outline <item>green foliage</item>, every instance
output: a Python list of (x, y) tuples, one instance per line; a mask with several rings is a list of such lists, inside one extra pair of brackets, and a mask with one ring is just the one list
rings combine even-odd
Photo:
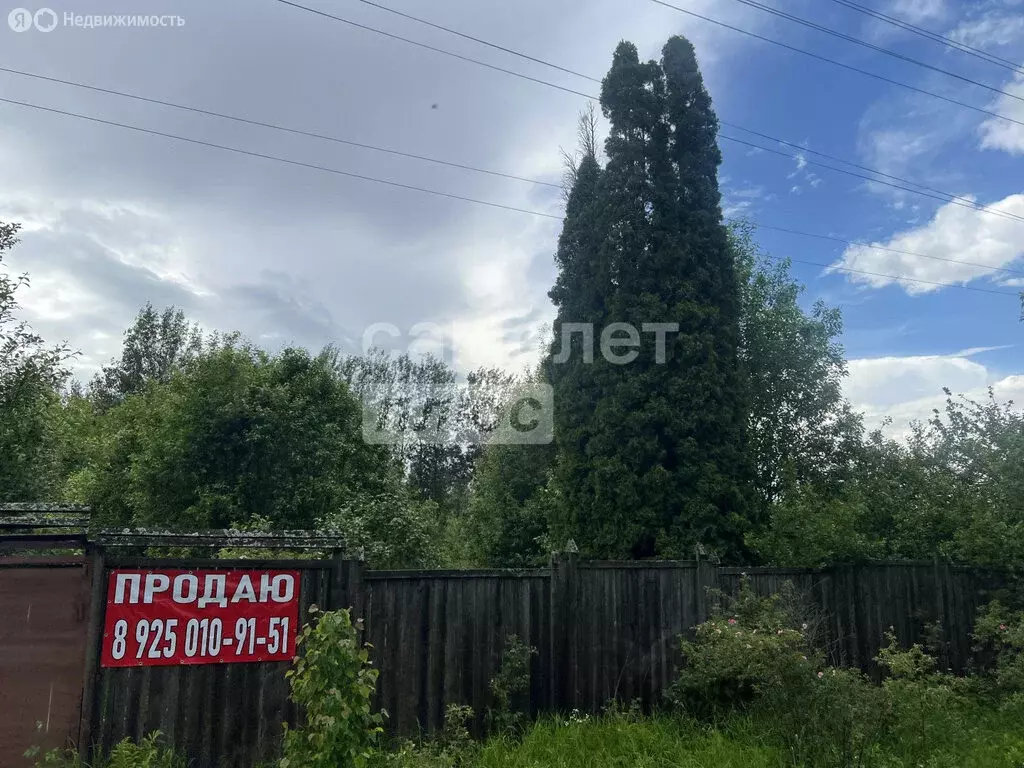
[(682, 639), (681, 646), (684, 663), (668, 695), (672, 702), (695, 715), (716, 717), (732, 711), (746, 711), (770, 694), (780, 690), (804, 691), (815, 674), (823, 668), (824, 657), (814, 646), (808, 622), (794, 623), (797, 612), (791, 597), (779, 594), (760, 599), (753, 591), (748, 580), (743, 579), (738, 597), (696, 628), (694, 640)]
[(517, 377), (495, 368), (479, 368), (468, 373), (461, 385), (455, 371), (443, 361), (430, 355), (413, 357), (408, 354), (392, 355), (381, 349), (375, 348), (360, 356), (341, 357), (336, 351), (329, 351), (334, 369), (360, 399), (367, 414), (375, 420), (377, 429), (389, 436), (396, 458), (407, 471), (407, 484), (421, 498), (434, 502), (445, 520), (465, 514), (472, 469), (487, 437), (495, 428), (499, 411), (511, 391), (518, 383)]
[[(737, 737), (752, 737), (778, 748), (787, 765), (844, 768), (854, 766), (886, 768), (901, 766), (1015, 765), (1004, 760), (1009, 753), (1024, 754), (1024, 730), (1016, 724), (1003, 733), (1024, 705), (1024, 698), (1008, 696), (1017, 690), (1019, 641), (1024, 640), (1024, 622), (1016, 627), (998, 604), (983, 613), (979, 621), (979, 642), (999, 645), (1007, 655), (1005, 685), (1001, 686), (1002, 702), (993, 702), (978, 681), (937, 672), (937, 662), (919, 644), (903, 649), (892, 632), (886, 634), (886, 644), (876, 658), (886, 678), (878, 686), (859, 671), (825, 666), (822, 652), (814, 646), (814, 624), (792, 626), (803, 610), (789, 598), (759, 598), (745, 586), (736, 600), (697, 629), (695, 640), (684, 643), (685, 664), (670, 697), (696, 715), (712, 717), (717, 726)], [(995, 735), (998, 748), (988, 746), (988, 739)], [(980, 754), (988, 756), (971, 763)]]
[(286, 673), (291, 685), (291, 699), (303, 710), (303, 725), (296, 728), (285, 727), (284, 755), (279, 764), (280, 768), (363, 768), (371, 758), (374, 743), (381, 732), (382, 715), (373, 712), (372, 704), (378, 673), (370, 664), (367, 646), (359, 646), (358, 631), (362, 626), (352, 624), (348, 610), (321, 612), (314, 606), (310, 608), (312, 623), (305, 625), (298, 639), (300, 654), (294, 659), (293, 668)]
[(802, 485), (791, 478), (771, 512), (769, 527), (750, 537), (750, 544), (769, 562), (790, 565), (813, 565), (864, 559), (929, 559), (938, 556), (951, 561), (994, 566), (1016, 565), (1024, 562), (1024, 509), (1019, 502), (1024, 485), (1019, 468), (1024, 462), (1024, 413), (996, 400), (992, 392), (984, 403), (951, 396), (949, 392), (945, 408), (926, 423), (915, 425), (906, 441), (885, 439), (879, 431), (869, 435), (858, 449), (841, 485)]
[(336, 532), (344, 538), (352, 552), (360, 551), (369, 568), (380, 569), (437, 567), (442, 556), (438, 549), (439, 530), (439, 516), (435, 502), (419, 498), (409, 490), (399, 489), (371, 495), (360, 495), (341, 505), (337, 511), (322, 518), (317, 525), (324, 532)]
[(18, 225), (0, 223), (0, 458), (0, 501), (32, 501), (55, 496), (60, 480), (60, 464), (56, 418), (60, 408), (59, 391), (70, 375), (65, 364), (72, 355), (66, 344), (48, 348), (26, 322), (17, 320), (14, 313), (18, 310), (17, 291), (30, 283), (27, 275), (14, 277), (2, 270), (5, 253), (17, 244)]
[(843, 330), (840, 310), (817, 301), (808, 313), (799, 303), (806, 288), (792, 277), (787, 260), (773, 260), (764, 255), (753, 240), (754, 226), (743, 221), (730, 226), (729, 233), (741, 287), (741, 356), (750, 382), (750, 450), (755, 472), (755, 484), (763, 514), (793, 486), (835, 490), (849, 474), (850, 463), (862, 443), (861, 417), (854, 413), (842, 393), (842, 382), (848, 371), (844, 351), (838, 340)]
[(539, 653), (537, 649), (525, 643), (516, 635), (510, 635), (507, 639), (498, 671), (490, 681), (489, 686), (493, 699), (493, 704), (488, 713), (488, 731), (494, 733), (517, 733), (522, 726), (525, 713), (515, 708), (516, 700), (529, 692), (530, 684), (531, 658)]
[(198, 324), (189, 324), (182, 310), (169, 307), (158, 313), (149, 302), (138, 313), (133, 323), (125, 332), (121, 357), (103, 368), (94, 378), (90, 388), (90, 397), (99, 408), (107, 408), (123, 401), (127, 396), (143, 392), (151, 382), (167, 383), (173, 374), (198, 359), (205, 347)]
[[(599, 167), (591, 139), (575, 169), (556, 261), (560, 274), (550, 294), (557, 308), (554, 342), (545, 368), (555, 390), (558, 460), (554, 483), (559, 497), (552, 533), (557, 542), (573, 538), (586, 558), (689, 557), (698, 545), (729, 558), (740, 558), (751, 513), (750, 473), (746, 452), (747, 398), (738, 356), (741, 300), (736, 267), (721, 218), (717, 171), (721, 158), (716, 142), (717, 122), (690, 42), (675, 36), (663, 48), (661, 62), (641, 62), (633, 44), (620, 43), (602, 87), (601, 106), (611, 128), (605, 145), (606, 167)], [(560, 356), (571, 323), (589, 324), (595, 341), (612, 323), (627, 323), (638, 330), (648, 323), (679, 323), (661, 351), (648, 337), (628, 364), (619, 365), (597, 352), (590, 363), (578, 339)]]
[(1024, 693), (1024, 611), (1011, 609), (998, 600), (994, 600), (978, 612), (974, 632), (977, 653), (986, 658), (994, 660), (990, 671), (999, 695), (1018, 695)]
[(274, 357), (248, 346), (225, 345), (208, 350), (164, 383), (151, 382), (143, 393), (131, 395), (105, 413), (90, 448), (88, 465), (68, 481), (78, 500), (93, 504), (97, 520), (104, 524), (184, 529), (224, 528), (259, 517), (270, 520), (274, 528), (308, 528), (357, 497), (385, 492), (398, 481), (397, 469), (382, 446), (367, 445), (361, 438), (361, 406), (322, 358), (289, 348)]
[(555, 513), (557, 502), (556, 493), (549, 483), (555, 457), (555, 445), (524, 445), (490, 444), (485, 446), (475, 468), (472, 491), (464, 533), (469, 541), (469, 557), (474, 564), (486, 567), (534, 567), (544, 564), (551, 550), (548, 539), (548, 522)]
[[(162, 744), (162, 734), (156, 730), (137, 743), (127, 738), (118, 743), (108, 756), (98, 758), (89, 763), (82, 763), (77, 750), (54, 750), (47, 753), (33, 763), (38, 768), (185, 768), (187, 764), (185, 758), (169, 747)], [(30, 750), (25, 756), (36, 757), (37, 750)]]
[(927, 654), (923, 647), (918, 644), (914, 644), (908, 649), (902, 649), (894, 633), (891, 628), (885, 634), (886, 646), (881, 649), (875, 659), (884, 673), (893, 679), (908, 680), (923, 680), (931, 678), (936, 673), (937, 665), (935, 658)]
[(886, 553), (884, 543), (877, 538), (877, 531), (872, 528), (870, 510), (866, 501), (854, 492), (831, 496), (823, 492), (813, 484), (799, 486), (794, 483), (771, 505), (765, 527), (747, 537), (748, 545), (769, 563), (791, 566), (820, 567), (837, 563), (882, 559)]

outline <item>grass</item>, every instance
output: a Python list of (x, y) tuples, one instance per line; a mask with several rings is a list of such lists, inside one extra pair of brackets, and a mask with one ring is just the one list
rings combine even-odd
[(782, 755), (774, 748), (731, 738), (720, 731), (704, 728), (691, 721), (667, 717), (639, 720), (611, 717), (579, 723), (545, 721), (533, 728), (519, 745), (504, 741), (488, 743), (470, 765), (474, 768), (629, 768), (780, 768), (785, 765)]
[[(494, 739), (456, 761), (451, 754), (439, 756), (421, 752), (388, 761), (387, 768), (481, 768), (818, 768), (795, 763), (781, 746), (774, 745), (754, 721), (737, 716), (718, 729), (680, 716), (663, 715), (649, 718), (612, 716), (575, 721), (546, 719), (533, 726), (521, 740)], [(946, 742), (922, 760), (919, 753), (913, 759), (901, 754), (900, 744), (881, 744), (861, 766), (876, 768), (1024, 768), (1024, 719), (1019, 708), (1006, 711), (991, 709), (962, 724), (958, 737)]]

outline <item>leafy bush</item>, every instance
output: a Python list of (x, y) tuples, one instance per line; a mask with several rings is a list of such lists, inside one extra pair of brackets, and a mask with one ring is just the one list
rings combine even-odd
[[(832, 768), (851, 766), (943, 766), (957, 763), (934, 762), (953, 752), (985, 715), (980, 701), (972, 695), (973, 682), (937, 672), (937, 661), (918, 644), (903, 650), (892, 632), (886, 634), (887, 643), (876, 659), (887, 677), (881, 685), (873, 684), (861, 671), (828, 667), (814, 637), (814, 625), (803, 622), (794, 626), (801, 612), (798, 604), (783, 595), (760, 598), (744, 582), (738, 598), (697, 628), (694, 641), (683, 641), (685, 664), (671, 692), (672, 699), (700, 717), (712, 715), (720, 726), (733, 730), (737, 723), (783, 751), (788, 764)], [(981, 629), (992, 628), (1011, 654), (1017, 641), (1012, 626), (989, 620)], [(1012, 654), (1011, 670), (1018, 657)]]
[(991, 672), (997, 695), (1005, 696), (1024, 693), (1024, 612), (1010, 609), (998, 600), (994, 600), (978, 612), (974, 632), (974, 637), (976, 644), (976, 652), (993, 660)]
[(719, 610), (707, 621), (697, 627), (695, 640), (681, 640), (684, 664), (668, 695), (671, 702), (698, 716), (714, 716), (747, 709), (769, 692), (783, 690), (802, 691), (813, 676), (824, 665), (824, 656), (811, 642), (807, 621), (792, 627), (794, 608), (786, 604), (787, 596), (780, 593), (768, 598), (757, 597), (746, 578), (741, 583), (739, 596), (732, 602), (728, 610)]
[(514, 732), (520, 729), (523, 721), (523, 713), (513, 710), (514, 698), (529, 691), (531, 658), (538, 654), (537, 649), (522, 642), (517, 635), (510, 635), (507, 640), (499, 669), (489, 686), (492, 694), (494, 703), (488, 714), (488, 730), (492, 732)]
[[(185, 768), (187, 762), (171, 748), (161, 744), (161, 735), (158, 730), (143, 738), (138, 744), (126, 738), (116, 745), (108, 757), (98, 758), (88, 765), (82, 763), (77, 750), (54, 750), (47, 753), (33, 764), (38, 768)], [(26, 757), (37, 757), (38, 747), (26, 752)]]
[(368, 764), (376, 737), (382, 732), (380, 715), (373, 712), (371, 705), (378, 674), (369, 661), (367, 646), (359, 646), (357, 630), (361, 628), (358, 623), (354, 625), (347, 609), (322, 613), (314, 605), (309, 609), (315, 621), (304, 627), (297, 641), (304, 652), (295, 658), (292, 669), (286, 673), (291, 685), (291, 699), (304, 710), (304, 726), (292, 729), (285, 725), (284, 754), (279, 768), (362, 768)]

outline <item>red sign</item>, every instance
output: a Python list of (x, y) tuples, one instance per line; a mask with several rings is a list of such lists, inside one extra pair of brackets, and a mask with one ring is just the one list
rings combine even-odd
[(270, 570), (119, 570), (109, 573), (105, 624), (100, 665), (107, 667), (157, 666), (245, 662), (290, 661), (294, 655), (299, 618), (299, 572)]

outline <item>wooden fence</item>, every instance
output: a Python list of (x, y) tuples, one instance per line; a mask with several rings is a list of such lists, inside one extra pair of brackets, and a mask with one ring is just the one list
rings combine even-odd
[[(98, 663), (107, 577), (112, 568), (285, 568), (299, 570), (301, 611), (314, 603), (328, 609), (349, 608), (365, 621), (365, 639), (374, 646), (372, 657), (380, 672), (376, 704), (387, 711), (390, 731), (407, 736), (439, 730), (447, 704), (471, 705), (478, 733), (492, 700), (489, 684), (499, 668), (509, 635), (515, 635), (538, 650), (531, 660), (529, 692), (516, 704), (532, 713), (574, 710), (596, 712), (612, 698), (657, 706), (679, 667), (679, 639), (714, 610), (715, 592), (737, 593), (744, 570), (691, 562), (583, 563), (574, 555), (555, 555), (549, 568), (524, 571), (365, 571), (361, 563), (340, 558), (313, 560), (151, 559), (105, 550), (92, 541), (87, 558), (90, 590), (79, 744), (108, 749), (124, 737), (136, 739), (158, 729), (197, 766), (251, 766), (274, 759), (280, 747), (282, 722), (295, 720), (282, 662), (101, 669)], [(805, 602), (834, 662), (873, 670), (873, 660), (890, 625), (904, 644), (922, 641), (929, 624), (938, 625), (945, 666), (961, 672), (970, 665), (970, 637), (977, 609), (1003, 584), (999, 573), (931, 564), (880, 564), (815, 570), (751, 568), (745, 572), (756, 592), (771, 595), (789, 582)]]

